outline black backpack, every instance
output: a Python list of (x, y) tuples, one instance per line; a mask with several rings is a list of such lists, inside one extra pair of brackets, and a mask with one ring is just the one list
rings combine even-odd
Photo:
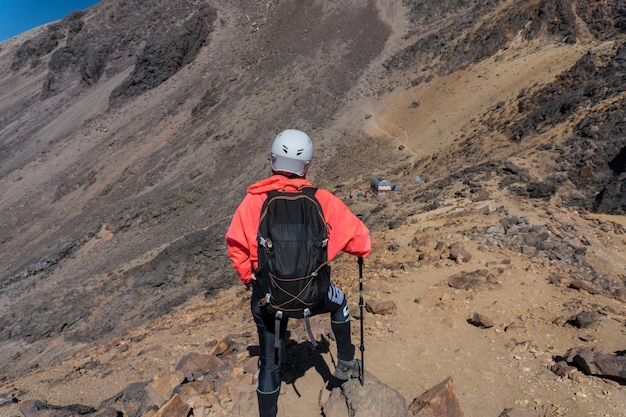
[(308, 319), (312, 307), (326, 296), (330, 285), (330, 268), (327, 257), (328, 229), (320, 204), (315, 195), (317, 189), (313, 187), (302, 187), (296, 192), (270, 191), (262, 207), (257, 239), (259, 268), (254, 272), (262, 297), (259, 304), (278, 320), (284, 317), (303, 318)]

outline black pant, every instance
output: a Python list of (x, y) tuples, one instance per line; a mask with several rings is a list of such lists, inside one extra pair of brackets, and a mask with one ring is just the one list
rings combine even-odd
[[(278, 349), (275, 348), (275, 317), (259, 306), (260, 295), (258, 287), (255, 283), (251, 300), (251, 311), (257, 327), (260, 348), (259, 361), (259, 372), (257, 390), (260, 417), (275, 417), (277, 412), (277, 403), (280, 386), (280, 369), (284, 353), (285, 337), (288, 321), (287, 317), (281, 320), (279, 326), (279, 333), (280, 343)], [(348, 310), (347, 299), (341, 289), (331, 284), (327, 296), (319, 303), (311, 309), (311, 315), (330, 313), (331, 327), (336, 339), (338, 360), (350, 361), (354, 358), (355, 348), (351, 341), (349, 308)]]

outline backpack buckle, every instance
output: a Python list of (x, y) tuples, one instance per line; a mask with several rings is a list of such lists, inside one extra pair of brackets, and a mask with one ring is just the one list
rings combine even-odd
[(258, 302), (259, 307), (260, 306), (264, 306), (269, 304), (270, 302), (271, 295), (268, 292), (263, 299), (262, 297)]
[(273, 247), (271, 240), (265, 238), (261, 236), (260, 238), (259, 236), (259, 242), (260, 246), (264, 247), (268, 251)]

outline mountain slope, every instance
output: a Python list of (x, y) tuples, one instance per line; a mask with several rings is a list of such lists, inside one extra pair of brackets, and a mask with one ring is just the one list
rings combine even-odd
[[(437, 211), (483, 200), (516, 212), (529, 209), (594, 211), (610, 214), (618, 225), (624, 210), (624, 109), (626, 13), (617, 1), (548, 0), (538, 1), (326, 1), (155, 2), (105, 0), (85, 12), (74, 12), (55, 24), (0, 44), (0, 253), (3, 267), (0, 277), (0, 363), (8, 383), (34, 366), (44, 367), (88, 345), (109, 340), (167, 316), (200, 293), (209, 298), (237, 282), (225, 253), (223, 237), (230, 216), (251, 182), (268, 174), (266, 152), (275, 133), (292, 126), (309, 132), (316, 144), (316, 159), (309, 178), (345, 198), (354, 210), (363, 213), (381, 252), (376, 268), (416, 261), (414, 253), (387, 253), (390, 248), (406, 247), (396, 228), (419, 223), (421, 213), (438, 214), (426, 226), (446, 229), (456, 222), (453, 211)], [(602, 296), (624, 301), (624, 264), (609, 260), (623, 242), (616, 236), (616, 247), (609, 238), (578, 258), (573, 244), (540, 249), (534, 258), (548, 263), (559, 273), (577, 274), (602, 286)], [(356, 199), (357, 191), (368, 188), (371, 174), (380, 174), (402, 188), (392, 199)], [(521, 251), (516, 242), (507, 241), (508, 249)]]

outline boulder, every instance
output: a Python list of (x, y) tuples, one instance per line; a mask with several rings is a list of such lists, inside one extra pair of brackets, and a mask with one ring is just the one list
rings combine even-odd
[(155, 417), (187, 417), (191, 409), (190, 405), (185, 402), (179, 395), (175, 395), (160, 409), (159, 409), (155, 415)]
[(175, 371), (183, 373), (186, 381), (193, 381), (209, 373), (215, 372), (224, 366), (224, 362), (221, 359), (214, 355), (197, 353), (198, 352), (193, 352), (184, 356), (178, 364)]
[(121, 392), (105, 400), (98, 406), (98, 413), (104, 413), (104, 415), (109, 415), (109, 410), (114, 411), (111, 415), (116, 416), (118, 412), (122, 413), (126, 416), (131, 417), (137, 417), (142, 415), (147, 412), (156, 410), (157, 408), (152, 402), (146, 393), (145, 388), (148, 382), (137, 382), (129, 385)]
[(564, 359), (568, 364), (576, 366), (586, 374), (608, 378), (616, 380), (626, 384), (626, 356), (622, 356), (599, 353), (594, 352), (587, 348), (577, 347), (569, 350)]
[(489, 289), (496, 286), (497, 281), (494, 275), (487, 270), (476, 270), (471, 272), (461, 271), (448, 278), (447, 282), (450, 287), (462, 290), (470, 290), (477, 291)]
[(473, 314), (472, 318), (469, 319), (468, 322), (473, 325), (480, 328), (489, 328), (493, 327), (497, 324), (494, 320), (487, 316), (481, 313), (477, 312)]
[(428, 417), (465, 417), (457, 397), (455, 395), (452, 378), (448, 377), (447, 379), (425, 392), (420, 396), (414, 399), (409, 407), (409, 411), (414, 415)]
[(370, 417), (385, 416), (404, 417), (408, 415), (408, 412), (405, 398), (396, 390), (381, 382), (372, 374), (365, 372), (365, 383), (362, 387), (360, 380), (356, 378), (347, 381), (340, 386), (333, 389), (328, 399), (322, 407), (324, 417)]
[(598, 314), (593, 311), (583, 311), (572, 317), (567, 321), (572, 325), (580, 329), (589, 328), (593, 327), (599, 320)]
[(156, 375), (151, 382), (144, 387), (146, 394), (152, 403), (161, 408), (170, 398), (175, 388), (183, 382), (185, 378), (183, 372), (178, 371)]
[(369, 300), (366, 304), (367, 311), (373, 314), (384, 315), (389, 315), (397, 312), (397, 306), (394, 301), (387, 301), (375, 302), (377, 301), (369, 302)]
[(465, 249), (463, 243), (459, 242), (456, 242), (449, 246), (450, 253), (449, 254), (449, 258), (457, 262), (457, 263), (468, 262), (472, 259), (472, 255)]
[(20, 412), (22, 413), (24, 417), (69, 417), (79, 415), (84, 415), (95, 412), (96, 410), (90, 407), (78, 404), (74, 404), (66, 406), (58, 406), (49, 404), (46, 402), (38, 400), (26, 400), (21, 403), (19, 407)]

